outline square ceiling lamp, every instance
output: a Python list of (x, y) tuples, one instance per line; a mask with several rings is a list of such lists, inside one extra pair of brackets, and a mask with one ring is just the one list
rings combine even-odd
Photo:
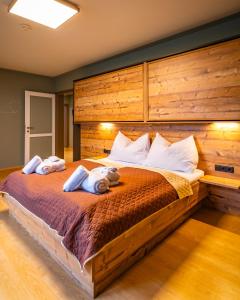
[(67, 1), (57, 0), (16, 0), (11, 3), (9, 8), (9, 12), (22, 17), (33, 21), (49, 27), (55, 29), (73, 16), (79, 12), (79, 8), (75, 5)]

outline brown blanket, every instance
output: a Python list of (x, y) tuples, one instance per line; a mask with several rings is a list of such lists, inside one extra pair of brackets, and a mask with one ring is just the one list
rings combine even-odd
[(9, 194), (13, 197), (26, 208), (46, 222), (49, 226), (57, 231), (59, 235), (63, 236), (63, 243), (67, 249), (71, 251), (78, 259), (82, 265), (90, 257), (96, 253), (107, 243), (143, 219), (179, 198), (177, 192), (172, 186), (161, 174), (143, 169), (125, 167), (120, 169), (121, 183), (119, 186), (113, 187), (106, 193), (102, 195), (95, 195), (80, 190), (68, 193), (62, 191), (63, 184), (77, 166), (81, 164), (90, 169), (98, 166), (101, 164), (83, 160), (69, 164), (67, 170), (60, 172), (47, 175), (39, 175), (37, 174), (25, 175), (19, 171), (15, 172), (8, 176), (4, 182), (0, 184), (0, 190)]

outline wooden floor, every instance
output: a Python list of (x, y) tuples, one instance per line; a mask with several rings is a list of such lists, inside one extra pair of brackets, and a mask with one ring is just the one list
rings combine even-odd
[[(172, 299), (177, 300), (214, 299), (235, 300), (240, 299), (240, 218), (235, 216), (229, 216), (213, 210), (202, 208), (198, 212), (158, 246), (146, 257), (111, 285), (98, 299), (131, 299), (150, 299), (165, 300)], [(46, 253), (8, 214), (7, 208), (0, 199), (0, 300), (26, 300), (31, 299), (42, 300), (89, 299), (78, 287)]]
[(71, 147), (67, 148), (64, 148), (64, 158), (66, 162), (72, 162), (73, 160), (73, 148), (69, 148)]
[(23, 167), (18, 166), (20, 167), (16, 167), (4, 169), (0, 169), (0, 181), (4, 180), (9, 174), (17, 170), (19, 170)]

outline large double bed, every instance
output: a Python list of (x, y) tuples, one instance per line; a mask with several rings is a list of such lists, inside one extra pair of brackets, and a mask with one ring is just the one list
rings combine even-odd
[[(205, 186), (198, 181), (203, 174), (199, 169), (191, 174), (172, 172), (131, 164), (115, 162), (108, 159), (92, 160), (88, 159), (68, 164), (66, 170), (46, 175), (40, 175), (36, 174), (26, 175), (18, 171), (11, 174), (0, 185), (0, 190), (9, 207), (9, 211), (16, 219), (49, 253), (67, 272), (73, 276), (84, 290), (90, 295), (94, 297), (110, 284), (110, 282), (143, 256), (162, 239), (172, 231), (197, 209), (207, 194)], [(118, 167), (120, 175), (120, 185), (111, 188), (107, 193), (100, 195), (91, 194), (81, 190), (68, 193), (64, 192), (62, 188), (65, 181), (79, 165), (83, 165), (90, 170), (98, 166), (109, 165)]]

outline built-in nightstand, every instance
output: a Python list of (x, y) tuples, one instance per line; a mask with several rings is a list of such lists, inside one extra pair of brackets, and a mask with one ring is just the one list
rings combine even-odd
[(210, 175), (206, 175), (200, 179), (200, 182), (204, 182), (204, 183), (212, 185), (219, 186), (232, 189), (240, 189), (240, 179), (232, 179), (228, 178), (220, 177)]
[(227, 213), (238, 215), (240, 215), (240, 179), (233, 179), (208, 175), (206, 175), (200, 179), (200, 182), (207, 184), (208, 194), (209, 192), (207, 204), (208, 205), (215, 208)]

